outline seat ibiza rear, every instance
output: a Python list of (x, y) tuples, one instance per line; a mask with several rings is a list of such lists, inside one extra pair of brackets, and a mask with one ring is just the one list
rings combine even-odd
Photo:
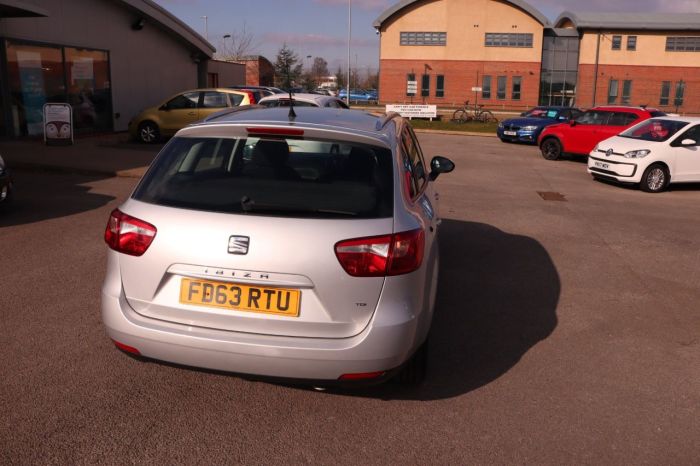
[(438, 205), (433, 179), (455, 167), (447, 158), (435, 157), (428, 169), (411, 127), (397, 116), (380, 117), (361, 112), (332, 109), (298, 108), (291, 117), (286, 109), (252, 109), (226, 112), (180, 131), (163, 149), (129, 199), (110, 215), (104, 238), (110, 249), (102, 299), (102, 317), (109, 335), (120, 349), (142, 356), (180, 364), (253, 375), (321, 382), (377, 382), (399, 373), (408, 381), (419, 381), (424, 372), (425, 345), (434, 309), (438, 272)]

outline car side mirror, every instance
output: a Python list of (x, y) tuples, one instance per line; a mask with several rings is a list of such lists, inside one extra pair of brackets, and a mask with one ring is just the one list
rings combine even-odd
[(573, 127), (577, 125), (577, 124), (576, 120), (570, 120), (569, 123), (570, 126)]
[(696, 146), (698, 142), (692, 139), (685, 139), (681, 141), (681, 146)]
[(453, 171), (456, 165), (449, 159), (445, 157), (439, 156), (435, 156), (431, 161), (431, 171), (429, 175), (430, 182), (436, 180), (439, 175), (443, 173), (448, 173)]

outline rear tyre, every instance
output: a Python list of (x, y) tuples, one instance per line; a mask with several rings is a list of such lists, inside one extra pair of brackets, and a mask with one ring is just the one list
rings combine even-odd
[(138, 130), (138, 139), (142, 142), (148, 144), (152, 144), (158, 142), (160, 139), (160, 132), (158, 127), (155, 123), (150, 121), (147, 121), (140, 124)]
[(421, 384), (426, 379), (428, 360), (428, 338), (417, 350), (401, 370), (397, 376), (397, 380), (400, 384), (412, 386)]
[(670, 182), (670, 175), (668, 169), (663, 165), (659, 164), (655, 164), (648, 167), (643, 174), (640, 185), (640, 189), (645, 192), (652, 193), (658, 193), (664, 191), (668, 186)]
[(557, 139), (553, 138), (549, 138), (542, 142), (540, 149), (543, 157), (547, 160), (557, 160), (561, 157), (562, 153), (562, 148), (561, 144)]

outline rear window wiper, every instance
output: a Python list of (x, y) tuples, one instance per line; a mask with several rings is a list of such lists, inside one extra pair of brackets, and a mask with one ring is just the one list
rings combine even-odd
[(253, 212), (269, 212), (292, 213), (321, 214), (326, 214), (348, 216), (357, 216), (358, 213), (349, 211), (330, 209), (317, 209), (291, 205), (265, 204), (259, 203), (244, 195), (240, 202), (242, 210), (246, 213)]

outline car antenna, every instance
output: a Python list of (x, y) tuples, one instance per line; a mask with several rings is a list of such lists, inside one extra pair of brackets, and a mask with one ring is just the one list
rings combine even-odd
[(294, 106), (293, 102), (292, 91), (290, 87), (289, 94), (289, 99), (290, 101), (289, 108), (290, 106), (288, 116), (290, 121), (293, 121), (296, 117), (297, 116), (294, 110)]

